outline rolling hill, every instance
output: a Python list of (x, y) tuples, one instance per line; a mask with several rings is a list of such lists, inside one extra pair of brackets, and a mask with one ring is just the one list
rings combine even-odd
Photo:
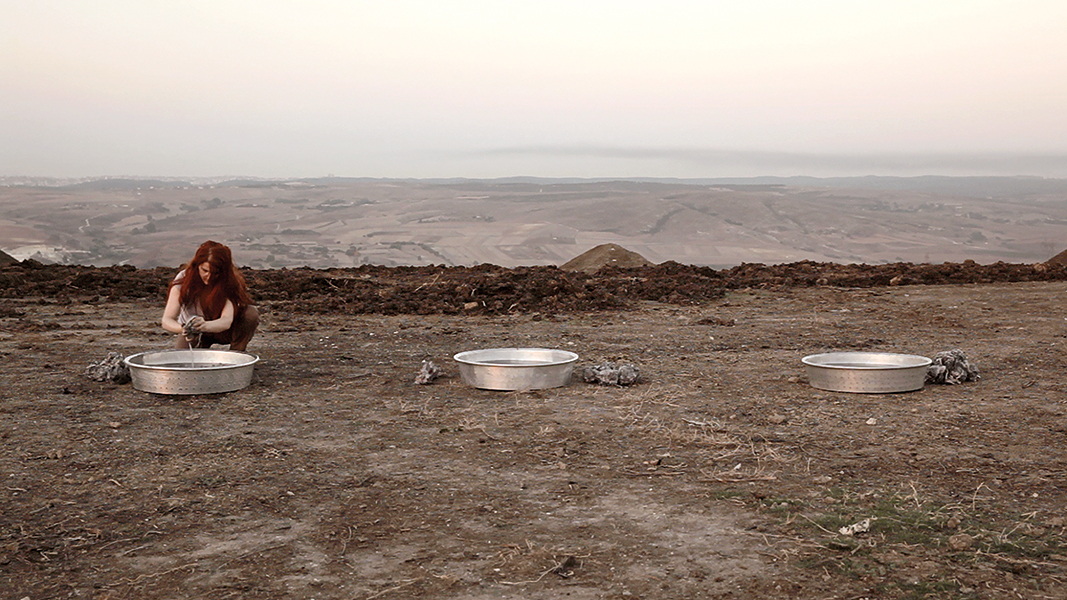
[(211, 238), (231, 246), (239, 263), (253, 268), (424, 265), (471, 265), (489, 263), (506, 267), (562, 264), (600, 244), (616, 244), (655, 263), (669, 261), (720, 268), (746, 263), (776, 264), (807, 260), (844, 263), (933, 262), (1041, 262), (1060, 252), (1067, 236), (1067, 181), (1027, 178), (928, 178), (774, 179), (674, 181), (666, 180), (394, 180), (358, 179), (184, 181), (174, 180), (96, 179), (78, 182), (21, 182), (8, 179), (0, 187), (0, 249), (17, 258), (90, 265), (178, 266), (200, 242)]

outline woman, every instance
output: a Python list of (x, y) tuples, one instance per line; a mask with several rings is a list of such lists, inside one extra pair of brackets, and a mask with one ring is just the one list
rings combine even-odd
[(161, 325), (167, 331), (178, 334), (176, 348), (209, 348), (214, 344), (229, 344), (229, 350), (245, 351), (259, 324), (259, 313), (250, 298), (244, 278), (233, 263), (231, 251), (227, 246), (213, 241), (207, 241), (200, 246), (192, 260), (184, 266), (171, 283)]

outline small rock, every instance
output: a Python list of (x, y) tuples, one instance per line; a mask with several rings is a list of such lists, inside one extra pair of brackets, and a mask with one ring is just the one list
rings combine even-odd
[(781, 424), (787, 422), (787, 416), (779, 414), (774, 414), (769, 417), (769, 422), (773, 424)]
[(878, 423), (877, 419), (872, 417), (873, 418), (869, 418), (866, 422), (867, 425), (869, 425), (873, 426), (878, 424)]
[(953, 549), (958, 551), (967, 549), (973, 545), (974, 539), (971, 535), (963, 533), (953, 535), (949, 539), (949, 544)]
[(829, 476), (818, 476), (820, 477), (815, 477), (812, 481), (817, 484), (823, 485), (828, 484), (833, 481), (833, 478)]
[(579, 566), (579, 561), (573, 556), (567, 556), (565, 560), (551, 570), (560, 577), (567, 578), (571, 577), (575, 568)]

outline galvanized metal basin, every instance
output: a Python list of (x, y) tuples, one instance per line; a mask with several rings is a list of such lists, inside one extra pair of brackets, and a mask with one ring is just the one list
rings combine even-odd
[(579, 355), (568, 351), (538, 348), (495, 348), (460, 352), (453, 357), (458, 364), (462, 380), (469, 385), (480, 389), (509, 391), (552, 388), (567, 385)]
[(915, 355), (888, 353), (856, 352), (836, 352), (808, 356), (803, 358), (810, 384), (816, 388), (831, 391), (858, 393), (895, 393), (923, 389), (928, 366), (933, 362), (929, 358)]
[(133, 387), (141, 391), (160, 394), (177, 395), (209, 394), (235, 391), (250, 385), (254, 364), (260, 359), (255, 355), (239, 351), (204, 349), (171, 349), (141, 353), (125, 357), (124, 362), (129, 367)]

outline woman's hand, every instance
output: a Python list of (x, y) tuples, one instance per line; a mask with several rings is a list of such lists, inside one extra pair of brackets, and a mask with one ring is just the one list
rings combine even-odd
[(210, 321), (201, 316), (192, 316), (187, 323), (187, 327), (196, 335), (203, 334), (214, 334), (223, 332), (229, 329), (232, 325), (234, 317), (234, 306), (232, 302), (227, 300), (220, 317)]
[(186, 341), (192, 342), (198, 338), (202, 332), (202, 328), (205, 321), (201, 316), (195, 316), (183, 325), (183, 333)]

